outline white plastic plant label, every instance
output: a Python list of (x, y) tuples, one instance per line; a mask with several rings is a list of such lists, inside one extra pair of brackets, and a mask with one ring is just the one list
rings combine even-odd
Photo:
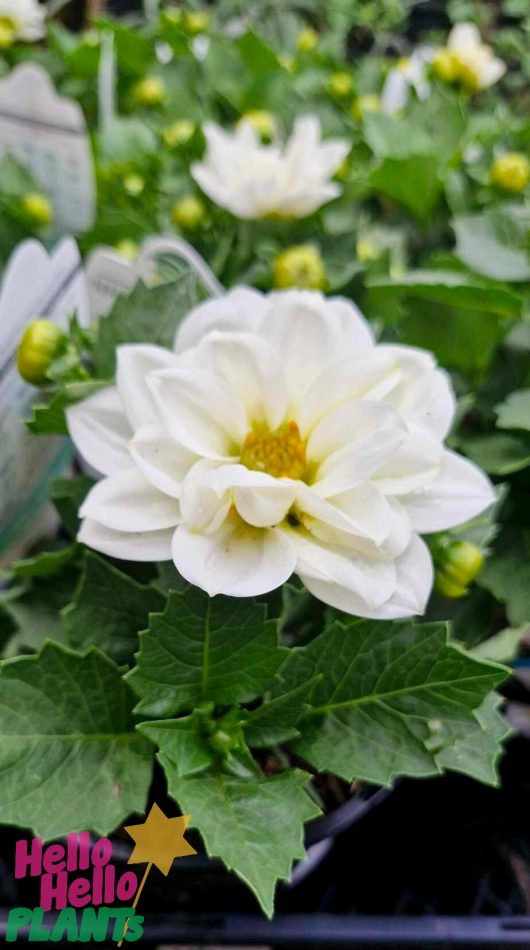
[(0, 290), (0, 564), (22, 539), (32, 536), (45, 508), (48, 481), (63, 470), (69, 458), (70, 449), (66, 440), (61, 438), (40, 439), (29, 434), (24, 423), (36, 398), (36, 391), (19, 377), (16, 365), (16, 355), (19, 341), (27, 322), (44, 315), (64, 327), (75, 311), (81, 325), (89, 322), (89, 307), (85, 280), (78, 248), (73, 239), (64, 239), (50, 256), (38, 241), (28, 240), (18, 246), (8, 263)]
[(95, 184), (93, 158), (83, 112), (77, 103), (58, 95), (46, 70), (35, 63), (24, 63), (13, 70), (0, 81), (0, 156), (7, 152), (28, 169), (52, 201), (54, 208), (54, 224), (59, 234), (81, 233), (92, 227), (95, 217)]
[(118, 295), (129, 293), (140, 277), (148, 284), (157, 280), (158, 263), (162, 258), (182, 260), (190, 265), (209, 294), (217, 296), (223, 293), (223, 288), (205, 261), (187, 241), (178, 237), (155, 236), (147, 239), (142, 246), (135, 261), (131, 262), (125, 259), (121, 254), (109, 247), (96, 248), (89, 256), (86, 263), (86, 274), (92, 317), (95, 318), (108, 313)]

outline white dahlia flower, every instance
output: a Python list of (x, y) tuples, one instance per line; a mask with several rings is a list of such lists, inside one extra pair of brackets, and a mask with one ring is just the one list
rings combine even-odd
[(410, 99), (410, 90), (414, 89), (419, 100), (428, 98), (431, 88), (428, 79), (429, 65), (435, 53), (434, 47), (420, 46), (413, 52), (411, 56), (402, 58), (388, 73), (381, 93), (380, 102), (381, 111), (386, 114), (391, 115), (404, 109)]
[(321, 206), (341, 193), (340, 185), (330, 180), (350, 150), (350, 143), (336, 139), (322, 142), (319, 120), (315, 117), (309, 116), (296, 119), (290, 139), (282, 147), (278, 142), (263, 144), (251, 121), (242, 120), (233, 132), (227, 132), (211, 121), (204, 126), (207, 148), (203, 161), (192, 164), (191, 173), (202, 190), (218, 205), (229, 210), (235, 216), (242, 219), (258, 219), (275, 215), (285, 218), (302, 218), (311, 214)]
[(70, 434), (86, 462), (105, 476), (90, 491), (82, 507), (79, 540), (112, 557), (142, 561), (173, 559), (182, 577), (213, 595), (251, 596), (271, 591), (296, 573), (315, 596), (344, 611), (364, 617), (389, 619), (423, 613), (434, 579), (430, 554), (420, 535), (459, 525), (485, 509), (493, 502), (492, 486), (479, 468), (442, 445), (455, 412), (451, 383), (427, 352), (401, 345), (375, 345), (368, 326), (355, 305), (342, 298), (324, 298), (319, 292), (287, 291), (265, 295), (242, 287), (194, 309), (180, 325), (173, 352), (153, 345), (125, 345), (118, 348), (116, 384), (67, 410)]
[(0, 28), (7, 33), (11, 34), (13, 41), (19, 40), (30, 41), (38, 40), (44, 36), (45, 32), (44, 22), (45, 18), (45, 8), (35, 0), (0, 0)]
[(472, 92), (486, 88), (497, 82), (506, 73), (506, 64), (499, 58), (495, 57), (492, 48), (482, 42), (480, 33), (477, 27), (471, 23), (463, 22), (455, 25), (449, 34), (447, 45), (447, 50), (454, 62), (456, 70), (456, 77)]

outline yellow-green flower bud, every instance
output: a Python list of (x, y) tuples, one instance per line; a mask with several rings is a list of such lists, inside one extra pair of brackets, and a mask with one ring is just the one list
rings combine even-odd
[(297, 64), (296, 60), (292, 55), (284, 53), (280, 53), (278, 56), (278, 61), (284, 70), (289, 73), (294, 74), (297, 70)]
[(338, 98), (343, 98), (352, 94), (353, 86), (353, 80), (351, 75), (345, 71), (340, 71), (335, 73), (329, 78), (328, 89), (331, 95)]
[(183, 119), (175, 122), (165, 128), (162, 133), (162, 138), (166, 146), (170, 148), (177, 148), (186, 145), (191, 139), (194, 134), (196, 126), (191, 120)]
[(477, 546), (467, 541), (454, 540), (434, 554), (435, 568), (435, 589), (444, 596), (453, 599), (459, 598), (465, 595), (469, 586), (478, 574), (484, 564), (484, 556)]
[(122, 239), (114, 245), (115, 250), (127, 260), (131, 262), (135, 260), (138, 254), (139, 248), (137, 243), (130, 239)]
[(368, 93), (358, 96), (353, 102), (351, 108), (351, 115), (360, 122), (366, 113), (380, 112), (380, 97), (374, 93)]
[(358, 260), (363, 263), (373, 262), (379, 259), (381, 255), (381, 251), (375, 242), (367, 238), (359, 238), (356, 247), (356, 252)]
[(264, 141), (270, 141), (274, 138), (277, 128), (274, 116), (269, 112), (265, 110), (254, 109), (244, 113), (238, 123), (238, 127), (242, 122), (249, 122)]
[(4, 17), (0, 17), (0, 50), (8, 50), (13, 44), (16, 37), (16, 25), (11, 17), (6, 16)]
[(318, 33), (312, 28), (308, 27), (301, 30), (298, 35), (297, 40), (297, 48), (299, 52), (306, 53), (313, 51), (317, 45), (318, 41)]
[(437, 52), (432, 61), (431, 66), (431, 72), (434, 77), (448, 83), (453, 83), (462, 80), (462, 63), (458, 56), (453, 52), (448, 49), (442, 49)]
[(22, 378), (33, 385), (40, 386), (47, 382), (46, 374), (51, 364), (59, 355), (67, 339), (66, 335), (58, 325), (48, 319), (39, 319), (28, 324), (20, 342), (17, 355), (17, 368)]
[(186, 195), (179, 200), (173, 207), (171, 213), (171, 220), (176, 226), (185, 230), (195, 230), (204, 222), (206, 213), (205, 206), (201, 199), (194, 195)]
[(134, 85), (133, 90), (133, 97), (139, 105), (147, 107), (153, 107), (161, 105), (166, 96), (166, 86), (162, 78), (158, 76), (153, 75), (145, 77)]
[(205, 11), (190, 11), (184, 14), (183, 23), (184, 30), (189, 34), (193, 36), (206, 31), (208, 29), (210, 22), (210, 14)]
[(326, 277), (324, 263), (319, 251), (313, 245), (299, 245), (289, 248), (277, 256), (273, 266), (273, 274), (274, 286), (279, 289), (294, 287), (305, 289), (323, 289), (326, 283)]
[(28, 193), (21, 198), (22, 209), (32, 226), (41, 227), (46, 227), (53, 221), (53, 207), (50, 201), (45, 195), (38, 193)]
[(490, 175), (492, 183), (503, 191), (515, 194), (522, 192), (526, 187), (530, 179), (530, 163), (527, 157), (522, 153), (506, 153), (495, 160), (491, 168)]
[(128, 195), (132, 197), (138, 197), (143, 191), (145, 187), (145, 181), (143, 177), (137, 174), (133, 173), (126, 176), (123, 181), (124, 188)]

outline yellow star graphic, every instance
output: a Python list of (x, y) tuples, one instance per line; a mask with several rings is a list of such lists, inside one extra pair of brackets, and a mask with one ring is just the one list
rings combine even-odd
[[(135, 846), (128, 860), (129, 864), (140, 863), (147, 864), (142, 880), (137, 890), (132, 907), (136, 908), (140, 896), (153, 864), (167, 877), (175, 858), (198, 854), (185, 839), (184, 834), (190, 819), (190, 815), (173, 818), (168, 818), (158, 806), (154, 803), (145, 822), (136, 825), (124, 827), (125, 832), (135, 841)], [(129, 925), (127, 919), (122, 936), (118, 943), (120, 948)]]
[(157, 805), (153, 804), (145, 823), (125, 827), (124, 829), (135, 842), (135, 847), (129, 858), (127, 863), (147, 863), (156, 866), (164, 875), (168, 874), (174, 859), (178, 857), (193, 855), (197, 853), (185, 839), (184, 834), (190, 820), (190, 815), (173, 818), (168, 818)]

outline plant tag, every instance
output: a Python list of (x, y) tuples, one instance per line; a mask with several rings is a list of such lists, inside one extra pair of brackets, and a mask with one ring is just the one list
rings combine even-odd
[(46, 70), (36, 63), (24, 63), (13, 70), (0, 81), (0, 156), (7, 152), (28, 169), (52, 201), (54, 210), (54, 226), (59, 234), (81, 233), (92, 227), (95, 217), (95, 180), (92, 154), (83, 112), (77, 103), (58, 95)]
[(223, 293), (223, 288), (205, 261), (189, 243), (182, 238), (159, 236), (146, 239), (135, 261), (131, 262), (125, 259), (120, 253), (109, 247), (100, 247), (91, 252), (86, 263), (86, 276), (92, 316), (94, 318), (107, 314), (118, 295), (129, 293), (140, 278), (149, 284), (161, 279), (159, 264), (163, 260), (173, 268), (183, 261), (190, 265), (205, 288), (213, 296), (218, 296)]
[(62, 470), (70, 455), (68, 444), (63, 438), (38, 439), (29, 434), (24, 423), (36, 398), (36, 390), (22, 380), (17, 371), (16, 360), (18, 344), (25, 326), (33, 319), (44, 315), (65, 327), (75, 311), (81, 325), (89, 322), (88, 296), (78, 248), (73, 239), (63, 239), (50, 256), (39, 242), (29, 239), (18, 246), (8, 262), (0, 290), (0, 563), (7, 552), (27, 537), (32, 535), (45, 507), (48, 481)]

